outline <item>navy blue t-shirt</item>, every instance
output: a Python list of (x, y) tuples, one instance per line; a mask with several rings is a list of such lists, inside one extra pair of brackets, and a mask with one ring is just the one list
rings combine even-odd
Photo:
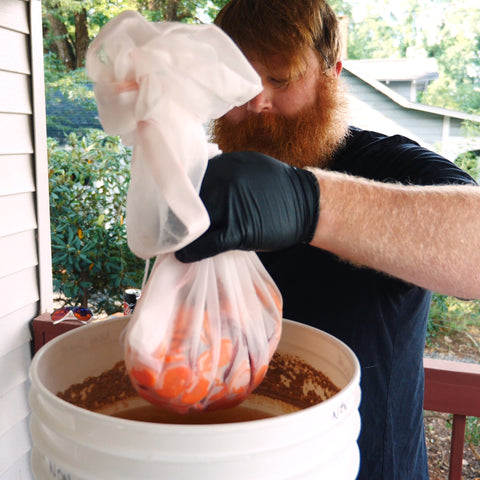
[[(423, 355), (431, 292), (367, 268), (357, 267), (340, 260), (332, 254), (308, 245), (299, 245), (279, 252), (260, 253), (259, 256), (281, 291), (284, 299), (284, 317), (310, 325), (330, 333), (350, 346), (357, 356), (361, 365), (361, 380), (362, 398), (360, 408), (362, 427), (359, 439), (361, 466), (359, 480), (428, 480), (428, 472), (423, 423), (423, 400), (424, 388)], [(377, 133), (351, 128), (346, 144), (335, 157), (330, 169), (380, 181), (422, 185), (475, 183), (468, 175), (446, 159), (401, 136), (387, 137)]]

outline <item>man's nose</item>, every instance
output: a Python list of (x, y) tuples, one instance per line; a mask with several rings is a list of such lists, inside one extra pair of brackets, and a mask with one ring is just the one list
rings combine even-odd
[(263, 91), (253, 98), (247, 103), (247, 111), (254, 113), (269, 112), (272, 108), (272, 103), (271, 98), (267, 90), (263, 90)]

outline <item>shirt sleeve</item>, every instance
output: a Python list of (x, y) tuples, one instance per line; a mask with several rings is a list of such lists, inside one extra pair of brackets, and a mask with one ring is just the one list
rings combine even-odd
[(388, 137), (378, 133), (359, 130), (352, 130), (351, 135), (344, 150), (340, 154), (335, 169), (341, 171), (371, 179), (386, 182), (398, 182), (403, 184), (422, 185), (465, 184), (476, 185), (475, 180), (466, 172), (449, 160), (440, 155), (421, 146), (414, 141), (400, 135)]

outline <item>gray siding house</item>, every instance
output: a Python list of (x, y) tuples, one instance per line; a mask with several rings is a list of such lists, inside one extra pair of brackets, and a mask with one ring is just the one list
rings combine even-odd
[(463, 128), (464, 121), (470, 121), (480, 125), (480, 116), (468, 114), (436, 107), (432, 107), (411, 101), (401, 94), (391, 88), (384, 82), (375, 79), (370, 75), (362, 61), (354, 61), (344, 60), (342, 76), (348, 88), (350, 104), (350, 123), (361, 128), (371, 129), (386, 134), (402, 134), (433, 150), (438, 152), (453, 161), (463, 152), (480, 150), (480, 137), (468, 137)]
[(382, 83), (412, 102), (417, 102), (418, 94), (425, 91), (431, 82), (439, 78), (438, 65), (436, 59), (432, 58), (400, 58), (398, 59), (373, 59), (349, 60), (349, 65), (354, 66), (368, 74), (373, 79)]
[(29, 323), (37, 314), (52, 308), (52, 293), (46, 138), (43, 68), (43, 53), (41, 7), (41, 0), (0, 0), (0, 267), (0, 480), (31, 479), (29, 453), (31, 448), (28, 425), (29, 409), (27, 398), (29, 385), (28, 372), (31, 357)]

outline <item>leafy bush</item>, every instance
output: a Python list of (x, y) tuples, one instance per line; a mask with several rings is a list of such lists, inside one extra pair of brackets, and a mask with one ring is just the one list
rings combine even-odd
[(456, 160), (455, 163), (461, 168), (471, 175), (478, 182), (480, 179), (480, 158), (472, 151), (461, 154)]
[(465, 437), (467, 442), (474, 445), (479, 446), (480, 444), (480, 418), (476, 417), (467, 417), (466, 422), (466, 432)]
[(441, 332), (465, 330), (469, 325), (480, 325), (480, 300), (466, 301), (456, 298), (438, 294), (434, 294), (432, 299), (428, 323), (427, 334), (427, 342)]
[(61, 147), (50, 138), (48, 143), (52, 252), (54, 290), (69, 305), (91, 306), (96, 312), (112, 313), (119, 310), (124, 289), (130, 287), (139, 287), (143, 274), (144, 261), (135, 257), (127, 246), (125, 218), (126, 200), (129, 178), (129, 163), (130, 151), (123, 146), (118, 138), (107, 136), (100, 130), (92, 130), (83, 138), (71, 133), (66, 147)]

